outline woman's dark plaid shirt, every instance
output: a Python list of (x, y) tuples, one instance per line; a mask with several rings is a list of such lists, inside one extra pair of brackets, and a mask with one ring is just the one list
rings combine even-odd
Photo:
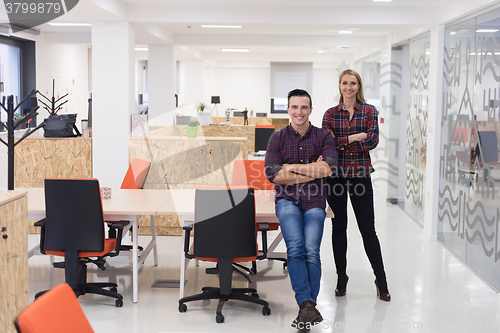
[[(370, 159), (369, 150), (374, 149), (378, 144), (379, 140), (378, 113), (375, 107), (369, 104), (357, 102), (354, 107), (354, 113), (353, 117), (349, 122), (349, 112), (343, 108), (342, 103), (326, 111), (323, 118), (322, 128), (328, 130), (333, 133), (338, 155), (338, 164), (337, 175), (346, 178), (354, 178), (365, 177), (374, 171)], [(368, 133), (365, 140), (348, 143), (348, 136), (362, 132)]]

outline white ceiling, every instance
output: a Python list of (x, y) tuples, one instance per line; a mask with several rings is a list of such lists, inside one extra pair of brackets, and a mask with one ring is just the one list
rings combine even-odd
[[(77, 7), (54, 21), (59, 22), (128, 21), (134, 25), (137, 46), (155, 43), (174, 43), (177, 57), (198, 58), (215, 61), (221, 60), (232, 61), (240, 60), (267, 61), (331, 61), (332, 57), (356, 57), (369, 54), (381, 49), (388, 41), (392, 44), (410, 36), (419, 34), (438, 24), (444, 24), (473, 12), (500, 4), (500, 0), (393, 0), (389, 2), (375, 2), (370, 0), (145, 0), (80, 0)], [(45, 24), (38, 27), (41, 31), (63, 34), (90, 34), (91, 27), (55, 27)], [(220, 51), (222, 47), (250, 48), (250, 53), (227, 54)], [(241, 29), (228, 29), (202, 28), (201, 24), (242, 25)], [(6, 21), (5, 9), (0, 5), (0, 20)], [(340, 34), (338, 30), (353, 30), (352, 34), (346, 35)], [(349, 49), (338, 49), (338, 45), (349, 45)]]

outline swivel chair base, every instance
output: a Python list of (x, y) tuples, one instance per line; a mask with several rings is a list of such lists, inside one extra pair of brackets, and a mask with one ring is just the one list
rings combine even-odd
[[(219, 300), (216, 312), (216, 323), (224, 323), (224, 317), (222, 313), (222, 308), (225, 302), (231, 299), (239, 300), (258, 304), (263, 306), (262, 312), (264, 316), (272, 314), (267, 301), (260, 299), (255, 289), (251, 288), (232, 288), (230, 295), (222, 295), (219, 288), (213, 287), (204, 287), (201, 294), (194, 295), (185, 297), (179, 300), (179, 312), (186, 312), (188, 307), (184, 303), (192, 301), (209, 299), (217, 299)], [(251, 293), (251, 295), (247, 295), (247, 293)]]

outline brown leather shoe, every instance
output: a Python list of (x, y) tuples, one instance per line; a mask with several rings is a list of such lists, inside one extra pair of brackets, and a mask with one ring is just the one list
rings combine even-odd
[(316, 304), (314, 302), (310, 301), (304, 301), (300, 304), (299, 321), (301, 323), (307, 324), (308, 323), (313, 325), (319, 323), (323, 321), (323, 318), (320, 313), (316, 308)]

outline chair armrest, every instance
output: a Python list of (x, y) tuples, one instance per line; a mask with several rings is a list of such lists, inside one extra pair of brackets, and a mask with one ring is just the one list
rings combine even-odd
[(43, 219), (36, 221), (34, 224), (35, 227), (45, 227), (46, 223), (46, 218), (43, 218)]
[(184, 221), (183, 230), (184, 231), (185, 231), (184, 245), (184, 249), (185, 257), (189, 259), (194, 259), (194, 255), (189, 253), (190, 245), (190, 235), (191, 231), (193, 228), (194, 222), (192, 221)]
[(258, 223), (260, 231), (261, 231), (262, 243), (262, 254), (257, 256), (257, 260), (258, 258), (259, 260), (267, 258), (268, 247), (267, 242), (267, 231), (269, 231), (269, 223), (265, 222), (261, 222), (259, 223)]
[(122, 230), (131, 222), (127, 220), (121, 220), (119, 221), (110, 221), (105, 223), (108, 225), (108, 237), (111, 238), (117, 238), (116, 235), (116, 230), (122, 229)]
[(115, 238), (117, 239), (116, 244), (116, 248), (114, 252), (109, 253), (109, 257), (113, 257), (119, 255), (121, 246), (121, 243), (123, 235), (123, 229), (130, 224), (130, 221), (126, 220), (122, 220), (118, 221), (108, 222), (109, 231), (108, 234), (110, 238)]
[(266, 231), (266, 232), (270, 230), (269, 223), (267, 222), (261, 222), (256, 224), (260, 225), (259, 226), (260, 231)]
[(39, 249), (40, 253), (45, 254), (44, 242), (45, 238), (46, 219), (47, 218), (43, 218), (43, 219), (36, 221), (34, 224), (35, 227), (41, 227), (40, 236), (40, 240)]

